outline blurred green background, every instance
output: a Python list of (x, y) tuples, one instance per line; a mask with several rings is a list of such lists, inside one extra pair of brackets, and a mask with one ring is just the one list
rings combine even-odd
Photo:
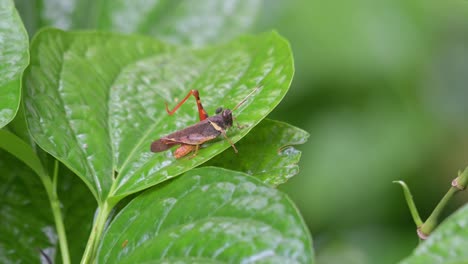
[[(302, 150), (301, 172), (281, 188), (295, 200), (312, 233), (318, 263), (395, 263), (411, 253), (418, 242), (414, 226), (400, 187), (391, 181), (400, 179), (406, 181), (411, 189), (422, 218), (425, 219), (448, 189), (451, 180), (456, 177), (457, 171), (468, 165), (468, 45), (468, 1), (366, 0), (338, 1), (315, 0), (265, 1), (256, 28), (257, 32), (275, 28), (290, 41), (295, 56), (296, 72), (290, 93), (270, 117), (291, 123), (308, 131), (311, 135), (308, 143), (298, 148)], [(467, 192), (458, 195), (444, 214), (448, 215), (468, 199)]]

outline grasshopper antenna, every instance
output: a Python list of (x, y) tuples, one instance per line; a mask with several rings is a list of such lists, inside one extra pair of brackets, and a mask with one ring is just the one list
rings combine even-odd
[(253, 91), (249, 93), (246, 97), (235, 106), (232, 110), (233, 111), (237, 109), (250, 97), (258, 90), (263, 86), (257, 86)]

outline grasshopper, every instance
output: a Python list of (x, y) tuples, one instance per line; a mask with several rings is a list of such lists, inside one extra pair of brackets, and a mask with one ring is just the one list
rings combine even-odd
[(180, 145), (174, 152), (174, 156), (178, 159), (183, 157), (194, 151), (193, 158), (197, 153), (201, 144), (216, 138), (221, 134), (230, 143), (236, 154), (238, 151), (233, 143), (226, 134), (226, 130), (230, 128), (233, 124), (233, 119), (232, 112), (242, 105), (258, 88), (257, 87), (231, 110), (220, 107), (216, 110), (214, 116), (209, 117), (207, 113), (202, 106), (198, 90), (190, 90), (183, 100), (179, 103), (170, 111), (166, 102), (166, 110), (169, 115), (174, 114), (177, 109), (191, 96), (195, 97), (198, 109), (200, 122), (162, 137), (151, 144), (151, 152), (161, 152), (169, 149), (176, 145)]

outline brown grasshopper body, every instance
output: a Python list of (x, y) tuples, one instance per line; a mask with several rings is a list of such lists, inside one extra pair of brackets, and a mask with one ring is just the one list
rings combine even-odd
[(180, 158), (187, 155), (193, 151), (197, 152), (200, 145), (217, 137), (221, 134), (230, 142), (237, 154), (237, 150), (227, 137), (225, 131), (233, 125), (232, 111), (228, 109), (223, 110), (218, 108), (216, 116), (206, 117), (198, 123), (160, 138), (159, 140), (154, 141), (151, 145), (151, 152), (159, 152), (164, 151), (176, 145), (180, 145), (174, 153), (175, 158)]
[(173, 110), (169, 110), (166, 103), (166, 110), (170, 116), (192, 95), (195, 97), (197, 104), (199, 114), (200, 122), (183, 129), (162, 137), (151, 144), (151, 152), (161, 152), (169, 149), (176, 145), (181, 145), (175, 150), (174, 154), (175, 158), (181, 158), (192, 152), (196, 152), (192, 156), (196, 156), (198, 150), (200, 145), (217, 137), (221, 134), (229, 142), (236, 153), (238, 152), (236, 148), (226, 134), (226, 130), (233, 125), (233, 119), (232, 112), (245, 102), (259, 87), (258, 87), (232, 109), (234, 110), (218, 108), (215, 116), (209, 117), (202, 105), (200, 99), (198, 90), (191, 90), (187, 95)]

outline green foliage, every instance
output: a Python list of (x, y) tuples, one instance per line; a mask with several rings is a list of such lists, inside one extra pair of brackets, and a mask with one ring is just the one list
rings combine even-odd
[(4, 151), (0, 149), (0, 205), (1, 219), (0, 232), (0, 262), (5, 263), (27, 262), (30, 263), (38, 262), (39, 255), (38, 248), (48, 253), (53, 253), (55, 249), (56, 239), (52, 217), (47, 195), (43, 190), (41, 182), (34, 172), (26, 167), (20, 162)]
[[(39, 178), (34, 172), (18, 160), (4, 151), (0, 149), (0, 193), (0, 210), (2, 218), (2, 225), (0, 225), (0, 263), (13, 263), (18, 262), (37, 263), (41, 257), (40, 250), (52, 259), (60, 251), (49, 199)], [(67, 169), (62, 167), (60, 171), (61, 181), (58, 192), (61, 200), (64, 218), (68, 235), (72, 238), (69, 242), (72, 262), (77, 263), (81, 258), (91, 226), (93, 213), (96, 203), (83, 183)]]
[(309, 135), (306, 131), (300, 129), (285, 123), (269, 119), (265, 119), (257, 126), (241, 141), (237, 144), (237, 148), (241, 154), (237, 156), (233, 151), (227, 150), (209, 161), (206, 165), (217, 166), (245, 172), (258, 178), (267, 183), (274, 185), (278, 185), (284, 183), (290, 178), (297, 174), (299, 169), (298, 163), (302, 153), (292, 146), (305, 143)]
[(23, 158), (25, 163), (27, 164), (29, 168), (33, 170), (37, 175), (44, 176), (47, 174), (45, 170), (42, 165), (41, 161), (33, 150), (28, 144), (12, 133), (6, 130), (0, 130), (0, 148), (6, 149), (8, 151), (13, 155), (17, 157)]
[(127, 205), (115, 218), (104, 235), (98, 254), (98, 263), (143, 263), (151, 260), (164, 259), (171, 261), (177, 260), (184, 263), (203, 262), (208, 260), (223, 263), (239, 263), (253, 261), (292, 263), (312, 263), (311, 242), (301, 218), (296, 208), (286, 196), (255, 179), (242, 173), (211, 167), (192, 170), (182, 176), (159, 187), (153, 188), (140, 195)]
[[(114, 261), (103, 259), (118, 257), (115, 234), (127, 236), (129, 240), (123, 249), (131, 260), (142, 259), (218, 261), (259, 260), (267, 261), (290, 260), (305, 263), (313, 262), (312, 243), (306, 227), (297, 210), (287, 197), (261, 182), (281, 184), (296, 173), (300, 151), (284, 146), (304, 143), (308, 133), (286, 124), (269, 120), (252, 130), (282, 100), (288, 90), (294, 72), (292, 55), (288, 42), (275, 32), (232, 38), (246, 30), (254, 19), (260, 1), (234, 1), (230, 6), (209, 0), (203, 5), (182, 1), (178, 3), (161, 1), (150, 7), (134, 5), (133, 9), (124, 1), (90, 3), (78, 1), (66, 1), (57, 6), (51, 1), (29, 4), (17, 0), (30, 34), (47, 25), (57, 25), (63, 28), (88, 28), (151, 34), (166, 42), (144, 36), (124, 35), (102, 31), (68, 32), (56, 29), (42, 29), (35, 35), (28, 52), (26, 33), (22, 30), (23, 43), (15, 45), (31, 61), (24, 75), (23, 104), (16, 119), (5, 129), (0, 131), (0, 147), (8, 151), (1, 153), (0, 170), (5, 172), (2, 189), (7, 195), (0, 207), (7, 220), (4, 229), (0, 229), (0, 258), (6, 262), (22, 261), (35, 262), (47, 258), (65, 263), (75, 262)], [(228, 130), (227, 135), (235, 144), (249, 132), (248, 141), (239, 143), (240, 151), (235, 163), (228, 163), (229, 154), (216, 159), (220, 166), (249, 171), (249, 175), (213, 167), (191, 170), (231, 147), (227, 140), (219, 139), (205, 143), (195, 157), (175, 158), (171, 151), (151, 154), (149, 147), (152, 141), (198, 122), (194, 105), (186, 104), (173, 116), (167, 115), (163, 103), (175, 104), (189, 89), (198, 89), (208, 114), (220, 106), (232, 109), (241, 101), (246, 100), (233, 114), (242, 125)], [(197, 246), (207, 235), (213, 239), (198, 246), (209, 246), (202, 256), (199, 251), (169, 254), (165, 251), (152, 250), (150, 255), (144, 248), (172, 245), (172, 249)], [(28, 60), (22, 60), (23, 68), (11, 63), (14, 58), (6, 58), (10, 64), (7, 70), (15, 71), (15, 111), (3, 125), (12, 119), (20, 102), (20, 78)], [(256, 142), (255, 150), (261, 157), (263, 168), (252, 163), (251, 142)], [(133, 249), (136, 242), (153, 233), (154, 227), (161, 231), (155, 238)], [(182, 201), (171, 207), (170, 218), (166, 201), (172, 197)], [(88, 24), (82, 17), (86, 10), (96, 10)], [(7, 1), (10, 12), (16, 16), (15, 27), (22, 26), (11, 3)], [(25, 239), (9, 243), (16, 233), (26, 234)], [(136, 212), (147, 216), (135, 222), (131, 215)], [(226, 44), (201, 48), (189, 48), (217, 42)], [(185, 234), (184, 238), (174, 240), (171, 231)], [(167, 183), (162, 183), (185, 172), (185, 176)], [(28, 182), (32, 173), (29, 167), (39, 176)], [(200, 226), (188, 233), (187, 226)], [(127, 227), (124, 234), (118, 226), (123, 224)], [(187, 45), (176, 47), (168, 42)], [(0, 104), (8, 101), (0, 97)], [(24, 206), (15, 206), (14, 201)]]
[(28, 49), (28, 37), (18, 14), (11, 0), (0, 0), (0, 15), (1, 19), (0, 30), (0, 129), (10, 122), (16, 114), (20, 103), (21, 80), (22, 74), (29, 62)]
[[(200, 151), (195, 158), (175, 160), (170, 152), (152, 154), (149, 150), (150, 143), (162, 136), (197, 122), (193, 107), (185, 107), (173, 117), (167, 115), (163, 107), (165, 102), (184, 96), (188, 87), (199, 90), (210, 113), (219, 106), (233, 107), (244, 98), (256, 87), (261, 87), (255, 94), (255, 100), (249, 100), (233, 113), (248, 127), (228, 134), (234, 143), (243, 136), (276, 106), (288, 89), (292, 76), (292, 59), (287, 43), (274, 32), (256, 37), (244, 37), (231, 43), (214, 48), (198, 50), (179, 49), (145, 37), (130, 37), (101, 33), (70, 33), (54, 30), (44, 30), (33, 41), (31, 51), (31, 66), (26, 73), (25, 103), (27, 107), (26, 115), (32, 137), (41, 147), (68, 166), (88, 185), (99, 202), (114, 198), (118, 200), (123, 197), (154, 185), (184, 172), (200, 164), (229, 147), (229, 143), (225, 141), (214, 143)], [(230, 54), (219, 56), (226, 49)], [(49, 67), (38, 67), (45, 63)]]
[[(65, 229), (68, 239), (68, 243), (71, 263), (79, 263), (82, 257), (92, 227), (93, 219), (97, 203), (89, 190), (82, 180), (64, 166), (61, 166), (59, 170), (61, 179), (57, 194), (62, 204), (62, 209)], [(61, 255), (56, 254), (55, 258), (57, 262), (61, 259)], [(60, 252), (60, 249), (57, 244), (56, 252)]]
[(125, 0), (103, 0), (99, 1), (81, 0), (63, 0), (58, 2), (54, 0), (15, 0), (20, 12), (25, 19), (26, 26), (31, 36), (40, 28), (50, 26), (62, 29), (96, 29), (107, 31), (130, 33), (138, 33), (153, 36), (171, 43), (199, 46), (214, 43), (227, 41), (247, 31), (252, 25), (261, 7), (261, 0), (246, 0), (222, 1), (213, 0), (191, 1), (169, 0), (157, 1), (135, 0), (131, 1)]

